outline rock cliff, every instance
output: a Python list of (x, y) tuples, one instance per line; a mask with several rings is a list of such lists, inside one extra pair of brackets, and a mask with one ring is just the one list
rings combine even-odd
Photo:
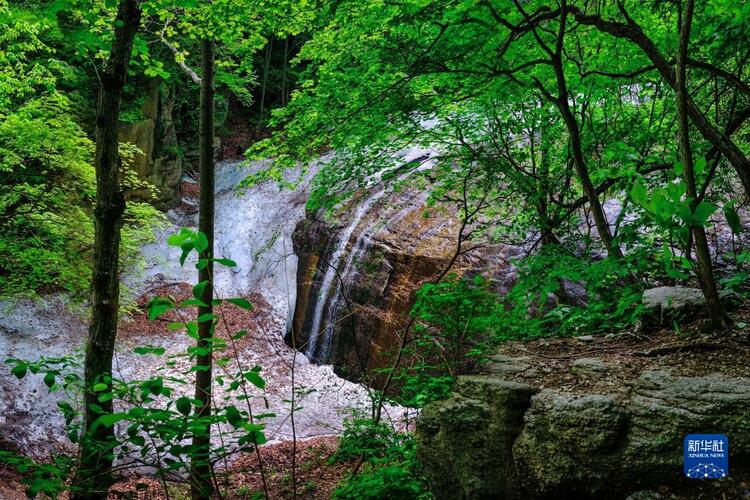
[(431, 488), (438, 498), (514, 499), (537, 498), (577, 499), (623, 498), (640, 491), (659, 488), (702, 488), (707, 486), (683, 477), (683, 439), (689, 433), (724, 433), (730, 438), (730, 468), (735, 474), (750, 467), (750, 378), (729, 376), (716, 373), (699, 376), (682, 376), (663, 370), (646, 370), (634, 379), (612, 384), (618, 378), (616, 366), (590, 359), (572, 364), (576, 377), (600, 377), (608, 382), (584, 391), (543, 388), (535, 364), (529, 358), (496, 356), (484, 375), (460, 377), (455, 393), (447, 400), (427, 406), (417, 424), (418, 453)]
[[(320, 364), (333, 364), (336, 372), (349, 378), (360, 378), (362, 374), (389, 365), (409, 316), (415, 292), (423, 284), (439, 276), (449, 264), (455, 252), (460, 220), (454, 207), (428, 207), (427, 190), (412, 188), (394, 189), (378, 184), (358, 194), (331, 222), (320, 213), (311, 213), (297, 225), (293, 236), (294, 250), (299, 258), (297, 273), (297, 298), (292, 328), (287, 337), (287, 342), (302, 351), (313, 361)], [(514, 271), (508, 260), (520, 252), (517, 248), (484, 242), (482, 247), (462, 255), (450, 270), (460, 275), (471, 275), (481, 272), (491, 276), (498, 291), (504, 292), (513, 281)], [(478, 242), (474, 241), (465, 245), (470, 248)], [(411, 160), (407, 151), (406, 162)]]
[(182, 159), (178, 152), (177, 136), (172, 117), (174, 102), (173, 90), (160, 87), (158, 80), (151, 80), (145, 100), (141, 108), (143, 119), (122, 126), (119, 132), (119, 140), (124, 143), (129, 143), (138, 147), (142, 153), (135, 155), (130, 166), (136, 174), (139, 180), (148, 182), (156, 188), (155, 199), (152, 199), (150, 191), (144, 188), (133, 189), (128, 193), (131, 198), (152, 202), (159, 208), (164, 210), (175, 207), (179, 202), (178, 185), (183, 172)]

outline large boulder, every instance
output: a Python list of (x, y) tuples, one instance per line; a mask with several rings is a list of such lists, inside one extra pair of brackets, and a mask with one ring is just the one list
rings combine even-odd
[(418, 454), (430, 487), (438, 498), (474, 498), (479, 499), (548, 498), (571, 499), (624, 498), (637, 492), (666, 486), (678, 489), (690, 481), (682, 476), (683, 439), (689, 433), (724, 433), (730, 437), (730, 471), (747, 470), (750, 465), (750, 379), (716, 374), (692, 377), (675, 376), (662, 370), (646, 371), (610, 394), (573, 392), (549, 388), (541, 390), (533, 384), (518, 383), (507, 379), (517, 379), (528, 362), (497, 358), (487, 375), (460, 377), (456, 391), (449, 399), (428, 405), (417, 423)]
[(502, 498), (509, 499), (522, 498), (513, 464), (512, 451), (513, 444), (523, 427), (523, 415), (537, 389), (526, 384), (479, 376), (467, 377), (460, 378), (458, 389), (459, 393), (447, 401), (426, 407), (419, 420), (417, 430), (419, 437), (418, 457), (425, 466), (423, 471), (438, 498)]
[(681, 286), (661, 286), (644, 291), (642, 301), (644, 308), (656, 318), (661, 320), (675, 317), (678, 315), (693, 315), (705, 310), (705, 300), (700, 289)]

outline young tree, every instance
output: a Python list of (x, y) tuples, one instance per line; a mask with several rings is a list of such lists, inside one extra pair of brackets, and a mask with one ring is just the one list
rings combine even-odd
[[(682, 10), (679, 34), (679, 45), (676, 62), (675, 85), (679, 134), (679, 148), (683, 165), (683, 176), (686, 187), (686, 194), (690, 202), (690, 208), (694, 212), (700, 201), (696, 185), (696, 178), (689, 132), (688, 101), (686, 76), (687, 72), (688, 48), (694, 9), (694, 0), (687, 0)], [(711, 257), (704, 227), (695, 223), (691, 229), (695, 246), (698, 276), (705, 298), (711, 320), (715, 329), (726, 329), (729, 325), (729, 319), (723, 309), (718, 293), (712, 266)]]
[(199, 286), (203, 286), (202, 303), (198, 309), (198, 353), (196, 357), (195, 399), (200, 402), (197, 408), (198, 417), (206, 419), (206, 425), (194, 433), (193, 442), (191, 496), (196, 500), (210, 497), (213, 491), (210, 459), (212, 374), (212, 345), (210, 341), (214, 331), (213, 308), (213, 264), (214, 230), (214, 157), (213, 151), (214, 131), (214, 41), (207, 37), (201, 43), (201, 76), (199, 149), (200, 161), (200, 181), (199, 232), (206, 236), (207, 246), (200, 256), (207, 263), (199, 272)]
[(126, 81), (133, 43), (141, 19), (140, 0), (121, 0), (117, 12), (111, 53), (101, 76), (96, 119), (96, 145), (95, 162), (97, 186), (95, 224), (94, 266), (92, 282), (92, 316), (86, 348), (84, 375), (85, 386), (84, 401), (84, 435), (81, 441), (81, 460), (76, 479), (77, 491), (72, 495), (75, 500), (103, 498), (108, 488), (111, 479), (113, 427), (105, 418), (113, 412), (112, 400), (100, 401), (95, 388), (104, 383), (104, 390), (109, 391), (111, 387), (112, 360), (117, 330), (119, 297), (119, 248), (125, 201), (118, 177), (121, 164), (118, 138), (119, 116), (122, 92)]

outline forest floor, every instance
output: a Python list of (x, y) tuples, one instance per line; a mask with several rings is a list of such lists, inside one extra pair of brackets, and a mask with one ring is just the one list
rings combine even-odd
[[(268, 492), (271, 499), (280, 499), (293, 498), (292, 457), (296, 457), (295, 471), (297, 491), (295, 497), (309, 499), (329, 499), (337, 484), (353, 467), (354, 463), (333, 463), (331, 459), (338, 446), (338, 438), (334, 436), (325, 436), (297, 441), (295, 455), (293, 440), (260, 447), (260, 456)], [(246, 453), (237, 458), (226, 471), (220, 472), (217, 479), (223, 490), (227, 492), (225, 498), (239, 500), (264, 499), (263, 481), (258, 464), (258, 456), (254, 453)], [(169, 484), (169, 496), (165, 495), (163, 486), (155, 479), (138, 477), (117, 483), (110, 492), (109, 500), (179, 500), (189, 498), (189, 490), (187, 484)]]
[[(295, 472), (297, 489), (296, 498), (316, 500), (329, 499), (337, 485), (354, 467), (354, 463), (333, 463), (331, 458), (338, 447), (338, 438), (334, 436), (324, 436), (296, 441), (296, 455), (292, 441), (264, 445), (260, 449), (261, 461), (270, 499), (282, 499), (293, 498), (292, 457), (296, 456)], [(252, 500), (264, 498), (263, 480), (258, 465), (258, 456), (254, 453), (246, 453), (239, 456), (226, 471), (219, 471), (217, 479), (228, 500)], [(110, 489), (109, 500), (184, 500), (190, 498), (188, 483), (169, 483), (166, 494), (161, 482), (152, 476), (132, 476), (120, 480)], [(0, 465), (0, 500), (25, 500), (24, 489), (18, 474)], [(64, 494), (59, 500), (66, 500), (68, 496)]]
[[(543, 387), (552, 387), (575, 393), (624, 386), (626, 381), (635, 379), (645, 370), (666, 370), (678, 376), (704, 376), (714, 372), (733, 377), (750, 377), (750, 304), (746, 304), (732, 314), (736, 329), (727, 332), (707, 333), (706, 321), (702, 319), (683, 325), (678, 329), (661, 327), (654, 329), (603, 335), (590, 335), (560, 338), (541, 338), (532, 340), (507, 342), (499, 350), (499, 354), (516, 357), (527, 357), (534, 368), (533, 373), (526, 373), (523, 378), (532, 378)], [(595, 359), (605, 364), (606, 376), (584, 376), (572, 369), (575, 361), (582, 358)]]

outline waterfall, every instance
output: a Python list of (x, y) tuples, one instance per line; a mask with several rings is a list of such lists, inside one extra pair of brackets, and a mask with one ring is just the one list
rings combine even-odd
[[(335, 325), (343, 298), (343, 283), (352, 271), (353, 265), (360, 256), (364, 255), (369, 247), (370, 236), (381, 221), (377, 220), (360, 231), (345, 260), (344, 259), (353, 234), (371, 207), (387, 193), (387, 186), (381, 185), (377, 191), (372, 194), (359, 205), (353, 218), (340, 234), (335, 243), (335, 249), (326, 263), (326, 271), (318, 293), (314, 309), (306, 347), (304, 352), (308, 358), (319, 363), (328, 363), (331, 358), (335, 329)], [(402, 164), (423, 160), (428, 160), (416, 170), (421, 170), (433, 166), (433, 162), (429, 160), (431, 151), (420, 148), (411, 148), (402, 153)], [(409, 211), (408, 207), (391, 216), (387, 222), (402, 217)], [(408, 174), (399, 175), (399, 180)]]
[[(341, 261), (345, 254), (350, 238), (366, 213), (375, 202), (382, 197), (385, 192), (384, 188), (369, 197), (360, 205), (351, 221), (338, 237), (335, 248), (327, 262), (326, 271), (318, 295), (313, 314), (313, 318), (307, 345), (304, 351), (309, 359), (326, 362), (332, 340), (334, 329), (327, 317), (325, 332), (320, 330), (327, 300), (331, 291), (331, 287), (336, 283), (336, 292), (340, 286), (337, 279)], [(323, 338), (322, 346), (327, 346), (325, 356), (315, 356), (319, 337)]]

